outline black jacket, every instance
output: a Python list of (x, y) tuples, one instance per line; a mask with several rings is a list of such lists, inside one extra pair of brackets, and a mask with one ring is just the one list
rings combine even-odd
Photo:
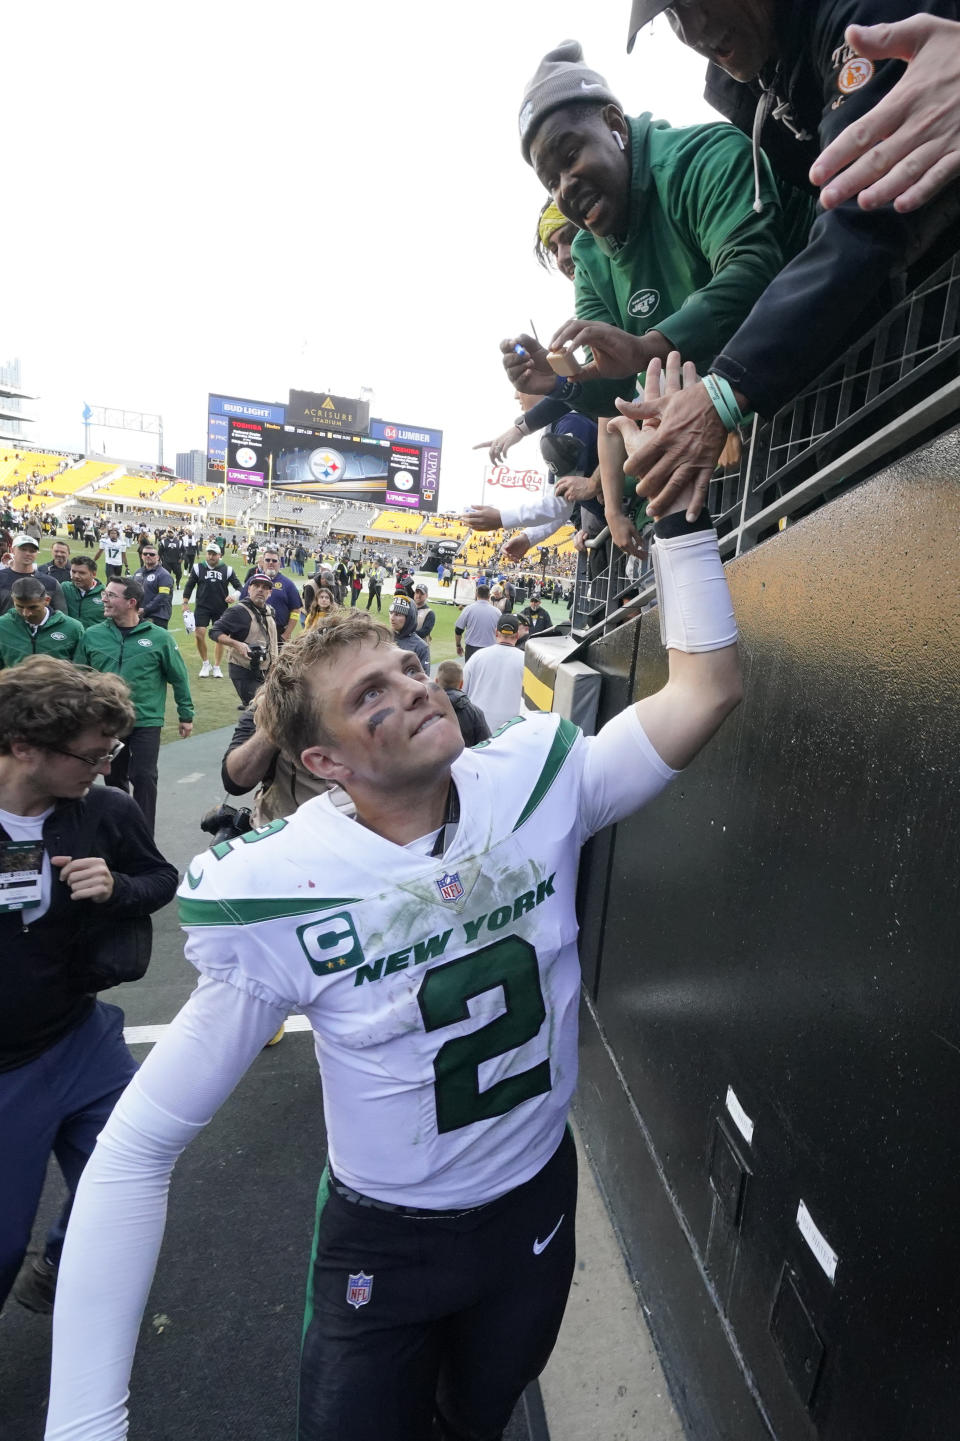
[(482, 711), (469, 698), (462, 690), (448, 690), (444, 691), (453, 707), (465, 746), (470, 747), (490, 738), (491, 732)]
[(142, 618), (153, 622), (162, 621), (168, 622), (172, 617), (173, 579), (170, 573), (162, 564), (158, 564), (151, 572), (141, 566), (135, 573), (135, 577), (144, 588), (144, 602), (141, 613)]
[[(58, 867), (52, 867), (50, 909), (31, 925), (28, 910), (0, 913), (0, 1072), (20, 1066), (46, 1051), (86, 1017), (92, 1007), (94, 992), (116, 983), (116, 965), (138, 960), (141, 970), (149, 957), (151, 926), (149, 916), (173, 899), (177, 884), (177, 871), (158, 852), (137, 804), (118, 789), (94, 785), (84, 799), (59, 802), (43, 826), (44, 847), (49, 856), (102, 857), (114, 873), (114, 892), (108, 903), (73, 902), (68, 886), (60, 881)], [(0, 826), (0, 839), (7, 839)]]
[[(51, 610), (67, 614), (67, 607), (62, 588), (56, 579), (43, 571), (35, 568), (33, 576), (42, 583), (47, 591)], [(11, 590), (16, 581), (26, 578), (11, 568), (0, 569), (0, 615), (4, 614), (12, 607)]]
[[(877, 315), (876, 302), (889, 282), (923, 246), (923, 236), (930, 226), (930, 213), (899, 217), (891, 205), (868, 213), (859, 209), (855, 198), (831, 212), (818, 212), (806, 247), (773, 280), (711, 368), (744, 392), (759, 413), (769, 416), (811, 382)], [(747, 134), (751, 134), (759, 102), (769, 111), (760, 134), (761, 145), (777, 175), (814, 194), (806, 176), (823, 147), (880, 101), (904, 72), (901, 62), (887, 61), (852, 68), (843, 33), (850, 23), (871, 24), (893, 21), (923, 11), (954, 19), (959, 15), (956, 0), (922, 4), (914, 0), (781, 0), (778, 26), (780, 61), (760, 82), (740, 83), (712, 64), (708, 69), (705, 95), (710, 104)]]

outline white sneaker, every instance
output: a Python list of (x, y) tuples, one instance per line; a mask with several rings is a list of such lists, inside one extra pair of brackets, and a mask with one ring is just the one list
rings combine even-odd
[(220, 666), (214, 665), (212, 672), (212, 676), (215, 678), (223, 678), (223, 674), (222, 670)]
[(199, 676), (201, 678), (209, 677), (211, 674), (211, 663), (206, 659), (202, 664)]

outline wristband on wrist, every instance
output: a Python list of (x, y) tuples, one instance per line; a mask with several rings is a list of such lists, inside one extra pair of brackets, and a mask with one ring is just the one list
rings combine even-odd
[(728, 431), (733, 432), (750, 423), (753, 418), (753, 412), (744, 413), (737, 400), (730, 382), (711, 371), (702, 378), (713, 405)]
[[(719, 387), (716, 376), (708, 374), (703, 377), (704, 388), (715, 410), (728, 433), (732, 433), (738, 429), (738, 422), (725, 397)], [(739, 406), (736, 411), (739, 415)]]
[(521, 435), (526, 436), (530, 434), (526, 422), (525, 415), (521, 414), (513, 423), (515, 429), (519, 431)]

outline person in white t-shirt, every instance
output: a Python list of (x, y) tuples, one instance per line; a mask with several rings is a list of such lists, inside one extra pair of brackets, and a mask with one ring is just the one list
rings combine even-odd
[(111, 1441), (126, 1434), (128, 1383), (137, 1332), (162, 1238), (169, 1175), (178, 1154), (215, 1113), (291, 1008), (310, 1019), (321, 1072), (329, 1154), (321, 1184), (301, 1358), (299, 1441), (409, 1441), (409, 1437), (494, 1437), (503, 1430), (521, 1392), (547, 1361), (559, 1328), (574, 1267), (575, 1155), (565, 1118), (576, 1081), (579, 986), (575, 892), (580, 848), (589, 836), (648, 802), (695, 756), (741, 697), (735, 621), (714, 532), (705, 516), (688, 525), (679, 508), (660, 522), (658, 577), (670, 676), (664, 688), (629, 707), (590, 739), (557, 714), (517, 717), (498, 737), (465, 751), (450, 701), (384, 627), (357, 613), (306, 632), (284, 648), (260, 695), (257, 726), (308, 770), (348, 791), (357, 811), (351, 819), (320, 795), (289, 817), (191, 862), (180, 893), (188, 956), (200, 973), (199, 987), (148, 1057), (102, 1133), (79, 1190), (60, 1270), (47, 1441)]
[(463, 689), (469, 698), (483, 713), (491, 732), (495, 732), (510, 719), (520, 714), (523, 708), (522, 686), (525, 661), (523, 652), (517, 649), (520, 621), (514, 613), (500, 616), (496, 629), (495, 644), (475, 652), (465, 664), (463, 674)]

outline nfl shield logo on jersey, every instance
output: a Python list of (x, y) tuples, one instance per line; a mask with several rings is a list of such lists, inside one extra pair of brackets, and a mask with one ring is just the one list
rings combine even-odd
[(446, 902), (455, 902), (463, 897), (464, 891), (458, 873), (447, 873), (435, 882), (442, 900)]
[(368, 1275), (362, 1272), (348, 1275), (348, 1282), (346, 1297), (348, 1303), (357, 1309), (371, 1300), (372, 1291), (373, 1275)]

